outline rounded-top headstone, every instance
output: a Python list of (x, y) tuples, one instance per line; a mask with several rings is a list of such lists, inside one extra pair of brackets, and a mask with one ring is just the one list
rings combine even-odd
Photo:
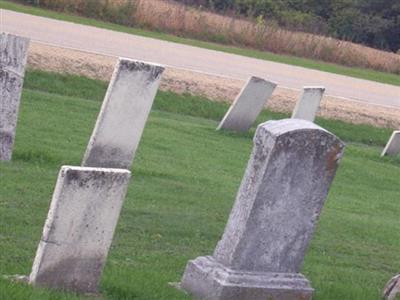
[(344, 150), (344, 144), (335, 136), (312, 122), (298, 119), (271, 121), (259, 125), (254, 140), (254, 147), (224, 233), (214, 252), (213, 256), (199, 257), (188, 262), (181, 284), (181, 287), (199, 299), (226, 300), (257, 300), (261, 299), (286, 300), (311, 299), (313, 291), (308, 280), (299, 273), (305, 254), (306, 249), (312, 237), (316, 224)]
[(243, 270), (256, 271), (283, 272), (299, 272), (306, 248), (312, 236), (315, 224), (326, 197), (344, 148), (344, 144), (334, 135), (314, 123), (298, 119), (287, 119), (279, 121), (270, 121), (259, 125), (254, 138), (254, 148), (233, 209), (223, 237), (215, 250), (214, 257), (224, 265)]

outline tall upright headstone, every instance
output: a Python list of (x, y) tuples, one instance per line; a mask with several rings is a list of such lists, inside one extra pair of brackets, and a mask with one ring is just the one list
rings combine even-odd
[(93, 132), (88, 145), (81, 166), (117, 168), (129, 169), (131, 165), (156, 94), (158, 89), (161, 77), (165, 67), (127, 59), (120, 59), (116, 67), (112, 78)]
[(307, 86), (309, 87), (304, 87), (302, 96), (297, 103), (294, 110), (292, 114), (292, 118), (299, 119), (307, 120), (313, 122), (314, 122), (317, 113), (324, 93), (326, 89), (324, 87), (312, 86)]
[(277, 85), (278, 84), (257, 77), (251, 76), (227, 112), (217, 128), (217, 130), (223, 129), (240, 132), (244, 132), (248, 131), (262, 110), (268, 99), (269, 99)]
[(95, 293), (107, 256), (128, 186), (130, 177), (130, 170), (80, 167), (63, 166), (60, 171), (48, 214), (29, 279), (30, 284), (39, 286), (84, 293)]
[(7, 161), (11, 160), (16, 130), (20, 100), (21, 96), (29, 43), (29, 39), (22, 37), (4, 33), (0, 34), (0, 160)]
[(182, 288), (199, 299), (216, 300), (300, 300), (311, 299), (313, 291), (309, 282), (300, 272), (307, 247), (312, 237), (319, 216), (338, 165), (343, 153), (344, 144), (332, 134), (311, 122), (297, 119), (287, 119), (279, 121), (270, 121), (259, 125), (254, 140), (254, 147), (224, 233), (212, 256), (199, 257), (188, 262), (181, 284)]
[(394, 156), (400, 154), (400, 131), (394, 131), (391, 136), (387, 144), (381, 154), (381, 156), (387, 156), (385, 155)]

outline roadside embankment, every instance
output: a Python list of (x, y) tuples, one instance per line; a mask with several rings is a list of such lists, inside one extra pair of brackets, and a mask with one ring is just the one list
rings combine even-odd
[[(28, 67), (52, 72), (74, 74), (109, 82), (117, 58), (70, 49), (51, 46), (44, 44), (32, 42), (29, 50)], [(187, 70), (171, 68), (167, 68), (162, 80), (160, 88), (182, 94), (186, 93), (203, 96), (215, 101), (223, 101), (232, 102), (245, 82), (240, 80)], [(318, 115), (325, 118), (339, 120), (356, 124), (365, 124), (396, 129), (400, 128), (400, 109), (385, 107), (329, 96), (324, 96), (320, 111)], [(278, 87), (267, 105), (270, 110), (278, 112), (291, 112), (300, 96), (301, 91), (286, 88)]]

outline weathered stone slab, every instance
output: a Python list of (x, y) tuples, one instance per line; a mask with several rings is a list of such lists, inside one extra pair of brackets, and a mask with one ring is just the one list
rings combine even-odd
[(324, 93), (326, 88), (322, 87), (316, 87), (311, 86), (307, 87), (304, 87), (302, 95), (300, 99), (297, 103), (292, 115), (292, 118), (299, 119), (307, 120), (313, 122), (314, 122), (317, 113)]
[(63, 290), (87, 293), (95, 293), (112, 240), (114, 232), (129, 183), (130, 175), (129, 170), (63, 166), (60, 171), (41, 239), (37, 251), (29, 281), (31, 284)]
[(394, 131), (391, 136), (381, 155), (382, 156), (387, 156), (385, 155), (394, 156), (400, 154), (400, 131)]
[(307, 279), (299, 273), (307, 247), (313, 235), (314, 229), (344, 149), (344, 144), (332, 134), (311, 122), (297, 119), (289, 119), (278, 121), (270, 121), (259, 125), (254, 140), (254, 147), (232, 211), (224, 233), (215, 250), (213, 256), (200, 257), (188, 263), (181, 284), (182, 288), (199, 299), (216, 300), (274, 300), (311, 299), (313, 290)]
[(257, 77), (250, 77), (246, 84), (227, 112), (217, 128), (217, 130), (223, 129), (241, 132), (245, 132), (249, 130), (275, 89), (277, 84)]
[(0, 36), (0, 160), (7, 161), (11, 160), (13, 147), (14, 143), (21, 95), (27, 57), (27, 53), (29, 45), (29, 39), (23, 37), (2, 33)]
[(112, 78), (93, 132), (83, 159), (82, 166), (95, 167), (99, 167), (120, 168), (129, 169), (131, 165), (155, 97), (164, 68), (160, 66), (132, 60), (124, 59), (120, 59), (113, 74)]
[(387, 300), (395, 300), (400, 293), (400, 274), (397, 274), (388, 281), (383, 291), (382, 299)]

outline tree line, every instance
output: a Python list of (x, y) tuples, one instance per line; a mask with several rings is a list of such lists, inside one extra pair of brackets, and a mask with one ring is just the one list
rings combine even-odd
[(258, 20), (262, 20), (271, 26), (278, 25), (291, 30), (308, 32), (325, 35), (366, 45), (380, 49), (398, 52), (400, 48), (400, 0), (394, 0), (176, 0), (182, 3), (209, 8), (218, 12), (256, 18)]

